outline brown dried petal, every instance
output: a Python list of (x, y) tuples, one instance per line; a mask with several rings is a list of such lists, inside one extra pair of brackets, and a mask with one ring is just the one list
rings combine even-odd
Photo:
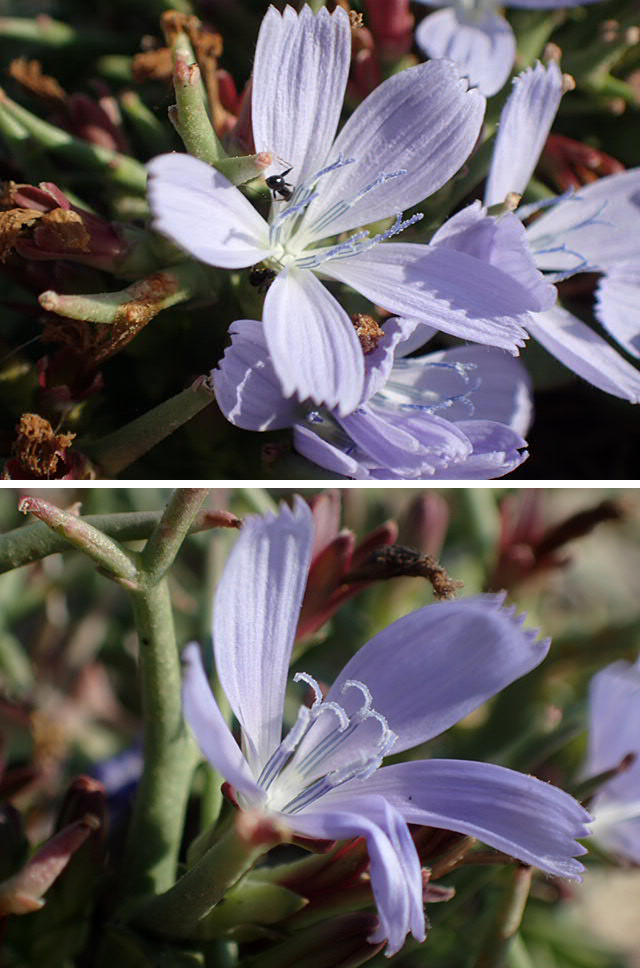
[(464, 583), (451, 578), (437, 560), (431, 556), (399, 545), (388, 545), (376, 551), (365, 561), (344, 577), (345, 582), (388, 580), (392, 578), (404, 576), (411, 577), (423, 577), (431, 583), (434, 593), (438, 599), (453, 599), (457, 591)]
[(164, 47), (139, 53), (133, 57), (132, 70), (134, 79), (139, 83), (149, 79), (156, 80), (169, 81), (172, 75), (172, 63), (171, 52), (168, 47)]
[(13, 209), (9, 211), (0, 213), (0, 261), (4, 262), (14, 247), (17, 240), (23, 227), (32, 225), (37, 220), (43, 216), (43, 213), (33, 209)]
[(89, 251), (90, 241), (90, 235), (85, 226), (81, 215), (75, 211), (58, 208), (44, 214), (36, 235), (36, 241), (40, 247), (52, 250), (64, 250)]
[(18, 436), (12, 449), (15, 458), (34, 476), (46, 479), (55, 474), (60, 459), (64, 459), (66, 450), (71, 444), (76, 434), (55, 434), (49, 422), (37, 414), (27, 413), (22, 415), (17, 426)]
[(9, 74), (24, 87), (34, 94), (47, 100), (64, 103), (66, 99), (66, 93), (59, 83), (55, 78), (43, 73), (41, 63), (37, 60), (28, 60), (23, 56), (12, 61), (9, 66)]

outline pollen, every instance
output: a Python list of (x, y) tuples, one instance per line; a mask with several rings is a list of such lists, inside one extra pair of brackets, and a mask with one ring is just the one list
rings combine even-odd
[(351, 318), (364, 354), (367, 355), (376, 349), (384, 334), (383, 330), (375, 319), (371, 315), (356, 313)]

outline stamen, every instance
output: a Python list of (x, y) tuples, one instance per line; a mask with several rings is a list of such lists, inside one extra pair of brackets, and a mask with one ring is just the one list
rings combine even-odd
[(304, 672), (299, 672), (294, 675), (293, 680), (295, 683), (302, 681), (312, 688), (315, 694), (315, 698), (312, 706), (312, 710), (322, 703), (323, 697), (320, 687), (315, 679), (311, 675)]
[(282, 812), (290, 813), (296, 813), (303, 809), (311, 803), (340, 785), (352, 779), (363, 779), (371, 775), (380, 764), (379, 758), (373, 756), (355, 765), (347, 766), (318, 779), (290, 801), (282, 808)]
[(343, 685), (341, 691), (343, 694), (350, 688), (356, 688), (362, 693), (364, 702), (363, 705), (353, 716), (358, 716), (361, 720), (371, 709), (373, 700), (371, 693), (367, 686), (363, 683), (357, 680), (347, 680)]
[(258, 784), (266, 791), (284, 767), (308, 730), (312, 720), (312, 711), (305, 706), (301, 706), (295, 724), (276, 749), (265, 765), (258, 779)]
[(311, 224), (310, 231), (316, 235), (321, 232), (333, 221), (358, 202), (367, 194), (394, 178), (407, 174), (407, 170), (403, 169), (395, 172), (382, 173), (371, 183), (359, 191), (349, 199), (340, 201), (336, 203), (315, 222)]
[(303, 182), (297, 185), (286, 208), (279, 213), (271, 222), (269, 231), (271, 245), (281, 243), (282, 230), (285, 224), (291, 225), (291, 217), (300, 215), (317, 197), (317, 193), (313, 189), (318, 180), (327, 174), (347, 165), (354, 163), (355, 159), (345, 159), (341, 155), (337, 161), (321, 169)]
[(422, 213), (417, 213), (404, 221), (399, 213), (394, 223), (388, 230), (371, 237), (366, 230), (355, 234), (337, 245), (314, 250), (307, 256), (296, 260), (295, 265), (300, 268), (315, 268), (327, 261), (334, 260), (364, 253), (380, 243), (398, 234), (411, 225), (419, 221), (424, 217)]
[(338, 729), (338, 733), (342, 734), (349, 728), (349, 718), (343, 708), (337, 703), (333, 701), (325, 701), (317, 708), (316, 717), (314, 718), (318, 718), (322, 712), (329, 711), (334, 713), (337, 717), (339, 722)]
[(541, 200), (519, 207), (517, 211), (517, 217), (523, 221), (525, 221), (532, 215), (547, 208), (554, 206), (563, 201), (582, 201), (583, 199), (578, 198), (575, 188), (571, 187), (565, 192), (558, 196)]
[(393, 746), (399, 737), (391, 730), (384, 716), (375, 710), (368, 710), (365, 719), (375, 719), (381, 726), (381, 735), (376, 748), (380, 757), (384, 757)]
[(280, 236), (284, 223), (293, 216), (297, 215), (305, 209), (317, 196), (315, 192), (309, 192), (301, 201), (294, 205), (289, 206), (277, 215), (270, 225), (269, 231), (270, 243), (275, 246), (280, 240)]
[(533, 255), (547, 255), (555, 253), (562, 253), (568, 255), (574, 256), (578, 261), (577, 265), (570, 269), (562, 271), (544, 273), (545, 280), (554, 283), (570, 277), (580, 272), (593, 271), (597, 271), (597, 267), (591, 267), (587, 259), (579, 252), (570, 248), (564, 244), (556, 246), (540, 249), (532, 249)]
[(345, 159), (341, 154), (336, 161), (324, 167), (308, 178), (303, 182), (297, 186), (292, 197), (292, 202), (295, 202), (297, 195), (306, 189), (307, 190), (315, 185), (317, 181), (325, 175), (337, 170), (342, 167), (355, 163), (356, 159), (354, 158)]
[[(466, 406), (470, 414), (474, 414), (474, 406), (469, 396), (482, 385), (480, 375), (472, 382), (469, 375), (478, 368), (476, 364), (457, 362), (451, 363), (443, 361), (425, 364), (426, 368), (453, 370), (463, 379), (467, 387), (463, 392), (439, 399), (437, 393), (424, 387), (419, 390), (398, 380), (389, 379), (384, 389), (377, 392), (374, 399), (383, 402), (386, 408), (402, 411), (413, 411), (435, 415), (438, 411), (450, 408), (454, 405), (460, 403)], [(396, 360), (394, 364), (393, 370), (407, 370), (416, 366), (416, 360)], [(432, 400), (426, 404), (425, 400)]]

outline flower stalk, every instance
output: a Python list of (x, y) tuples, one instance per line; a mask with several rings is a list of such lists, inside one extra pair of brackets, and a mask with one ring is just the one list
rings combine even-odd
[(93, 145), (74, 137), (67, 132), (41, 119), (8, 97), (4, 91), (0, 90), (0, 113), (7, 116), (20, 123), (29, 134), (39, 145), (64, 161), (70, 162), (90, 171), (106, 176), (114, 185), (142, 195), (146, 188), (146, 171), (138, 161), (131, 157), (101, 146)]
[(25, 514), (30, 513), (39, 518), (51, 529), (87, 555), (111, 575), (127, 582), (135, 582), (137, 575), (137, 567), (131, 556), (115, 541), (76, 515), (63, 510), (43, 500), (33, 497), (23, 497), (17, 509)]
[(190, 528), (210, 490), (209, 488), (180, 488), (175, 490), (163, 513), (161, 518), (146, 544), (141, 556), (141, 566), (145, 573), (145, 581), (151, 585), (156, 583), (164, 576), (171, 565)]
[(60, 294), (52, 290), (45, 291), (39, 297), (40, 305), (46, 310), (68, 318), (105, 325), (120, 324), (140, 330), (162, 310), (187, 300), (197, 294), (211, 297), (213, 290), (212, 273), (203, 270), (201, 266), (191, 262), (186, 262), (181, 265), (154, 273), (145, 279), (133, 283), (122, 291), (87, 295)]
[(172, 888), (137, 911), (136, 923), (157, 934), (177, 938), (194, 936), (201, 920), (212, 911), (231, 887), (252, 868), (259, 857), (273, 847), (287, 839), (287, 831), (272, 818), (249, 812), (239, 812), (231, 825), (220, 838)]
[(196, 748), (188, 735), (182, 717), (180, 693), (181, 673), (170, 598), (166, 578), (149, 585), (143, 569), (139, 575), (139, 587), (131, 591), (140, 651), (139, 655), (144, 727), (143, 741), (145, 754), (143, 772), (137, 792), (121, 874), (121, 891), (125, 904), (167, 890), (174, 882), (191, 776), (198, 757)]
[(104, 477), (115, 478), (118, 474), (206, 407), (211, 404), (214, 398), (212, 388), (205, 377), (200, 377), (189, 387), (150, 410), (135, 420), (104, 438), (94, 445), (86, 444), (86, 450), (90, 450), (101, 469)]
[[(7, 572), (42, 559), (50, 555), (68, 550), (69, 543), (66, 537), (52, 530), (43, 521), (6, 532), (0, 536), (0, 574)], [(84, 522), (103, 534), (120, 542), (136, 541), (148, 538), (161, 519), (161, 512), (127, 512), (115, 514), (91, 515), (76, 519)], [(239, 527), (239, 520), (226, 512), (202, 512), (193, 520), (188, 533), (200, 532), (215, 527)]]
[(529, 895), (533, 873), (533, 868), (528, 866), (520, 866), (515, 871), (502, 908), (483, 951), (482, 951), (473, 968), (501, 968), (506, 962), (508, 953), (520, 926)]

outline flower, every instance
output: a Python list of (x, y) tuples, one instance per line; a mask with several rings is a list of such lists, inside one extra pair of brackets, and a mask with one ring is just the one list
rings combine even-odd
[(382, 767), (386, 753), (399, 753), (434, 737), (541, 662), (550, 644), (522, 627), (522, 621), (494, 595), (431, 605), (405, 616), (375, 636), (346, 665), (324, 699), (314, 678), (301, 671), (293, 679), (312, 688), (316, 696), (312, 707), (300, 706), (296, 721), (283, 740), (281, 733), (289, 662), (314, 539), (313, 517), (303, 500), (297, 497), (293, 510), (283, 507), (279, 514), (247, 519), (227, 563), (215, 596), (213, 634), (218, 677), (242, 732), (242, 752), (222, 715), (208, 683), (197, 644), (185, 648), (184, 713), (206, 758), (233, 785), (240, 809), (266, 815), (298, 836), (333, 840), (366, 837), (370, 861), (371, 883), (381, 922), (371, 941), (388, 940), (387, 954), (398, 952), (409, 931), (420, 941), (425, 936), (420, 863), (407, 823), (424, 824), (474, 835), (490, 845), (553, 874), (576, 879), (583, 866), (572, 856), (585, 851), (573, 838), (584, 836), (588, 813), (567, 794), (539, 780), (496, 765), (457, 760), (416, 760)]
[[(498, 0), (417, 0), (429, 6), (442, 6), (446, 8), (431, 14), (421, 21), (416, 31), (416, 43), (431, 58), (447, 58), (455, 62), (463, 73), (485, 96), (491, 96), (501, 89), (511, 72), (516, 52), (516, 39), (510, 24), (497, 12), (504, 4)], [(583, 0), (509, 0), (508, 6), (519, 8), (544, 9), (580, 5)], [(596, 0), (584, 0), (589, 3)]]
[[(552, 284), (580, 272), (601, 272), (594, 310), (597, 319), (630, 354), (640, 357), (640, 238), (637, 228), (640, 205), (640, 168), (608, 176), (553, 201), (547, 211), (524, 228), (516, 214), (491, 215), (476, 201), (448, 220), (434, 236), (431, 244), (453, 247), (481, 259), (498, 264), (543, 298), (544, 289), (556, 289)], [(498, 205), (511, 193), (524, 193), (543, 146), (565, 87), (559, 67), (553, 62), (546, 68), (539, 64), (519, 75), (501, 115), (500, 125), (485, 193), (484, 206)], [(562, 306), (558, 305), (530, 315), (527, 327), (531, 335), (564, 364), (598, 388), (637, 403), (640, 399), (640, 373), (595, 332)], [(540, 206), (525, 206), (518, 213), (521, 219), (533, 214)], [(545, 280), (537, 270), (554, 270)]]
[(338, 410), (319, 409), (309, 402), (299, 403), (296, 397), (285, 399), (269, 356), (262, 324), (252, 320), (236, 321), (231, 329), (232, 343), (212, 376), (217, 402), (229, 421), (246, 429), (263, 430), (292, 426), (294, 446), (299, 453), (332, 472), (355, 479), (494, 478), (515, 469), (527, 456), (523, 434), (528, 429), (531, 415), (530, 383), (522, 365), (503, 351), (486, 347), (466, 347), (412, 359), (399, 358), (412, 347), (409, 338), (417, 325), (416, 320), (393, 319), (386, 322), (378, 348), (364, 355), (365, 389), (355, 411), (343, 418)]
[[(255, 149), (275, 158), (265, 178), (282, 177), (266, 220), (223, 175), (197, 159), (183, 154), (162, 155), (149, 163), (149, 196), (155, 227), (200, 260), (220, 267), (237, 269), (264, 262), (276, 275), (265, 296), (263, 316), (266, 345), (285, 395), (321, 402), (345, 415), (358, 406), (365, 378), (362, 351), (348, 315), (318, 277), (345, 283), (394, 314), (421, 317), (446, 332), (475, 341), (497, 345), (514, 352), (526, 333), (519, 322), (529, 309), (542, 309), (534, 295), (500, 270), (462, 254), (427, 245), (387, 242), (421, 216), (403, 220), (401, 213), (442, 187), (465, 161), (475, 144), (482, 124), (485, 102), (478, 91), (469, 91), (452, 63), (441, 61), (415, 66), (392, 76), (365, 98), (335, 138), (349, 68), (350, 30), (348, 15), (339, 7), (330, 15), (324, 7), (315, 16), (306, 5), (299, 15), (287, 6), (282, 15), (271, 6), (259, 32), (253, 76), (252, 115)], [(395, 217), (393, 224), (374, 233), (352, 230)]]
[[(640, 865), (640, 659), (633, 664), (623, 659), (604, 668), (592, 678), (590, 689), (590, 701), (588, 749), (583, 771), (586, 778), (615, 770), (615, 775), (602, 785), (591, 801), (590, 809), (595, 819), (590, 826), (594, 839), (607, 849)], [(628, 758), (632, 760), (630, 765), (623, 762)]]

